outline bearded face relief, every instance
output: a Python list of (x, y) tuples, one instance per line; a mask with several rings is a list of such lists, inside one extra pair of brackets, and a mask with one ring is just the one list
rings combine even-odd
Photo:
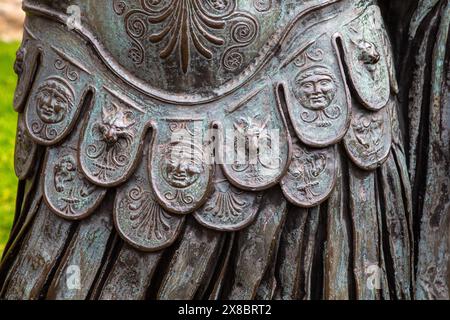
[(308, 109), (317, 111), (326, 109), (333, 101), (336, 95), (337, 90), (334, 75), (325, 67), (316, 66), (301, 72), (296, 79), (298, 99), (303, 106)]
[(62, 81), (56, 78), (52, 78), (47, 80), (39, 86), (36, 98), (36, 106), (37, 114), (42, 121), (47, 124), (54, 124), (62, 122), (67, 114), (74, 106), (74, 95), (66, 84)]
[(163, 166), (163, 170), (162, 170), (164, 178), (172, 187), (179, 188), (186, 188), (194, 184), (198, 179), (200, 175), (204, 170), (201, 150), (192, 143), (186, 142), (172, 142), (167, 146), (164, 157)]

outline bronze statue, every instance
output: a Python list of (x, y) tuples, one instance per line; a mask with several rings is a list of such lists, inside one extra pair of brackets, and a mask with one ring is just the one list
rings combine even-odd
[[(0, 297), (6, 299), (410, 299), (424, 296), (415, 291), (414, 219), (418, 213), (410, 182), (414, 150), (406, 148), (402, 131), (407, 103), (401, 99), (406, 87), (397, 83), (396, 57), (382, 15), (389, 5), (370, 0), (215, 0), (44, 1), (26, 0), (22, 6), (27, 13), (24, 36), (15, 67), (19, 77), (13, 108), (19, 113), (15, 166), (19, 182), (16, 218), (0, 269)], [(445, 36), (448, 1), (442, 1), (441, 42)], [(441, 167), (442, 179), (448, 179), (448, 168)], [(79, 283), (70, 286), (75, 271)], [(437, 49), (440, 62), (446, 55)]]

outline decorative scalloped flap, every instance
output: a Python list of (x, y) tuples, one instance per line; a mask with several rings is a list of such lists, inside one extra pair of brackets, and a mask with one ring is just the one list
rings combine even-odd
[(306, 46), (297, 53), (285, 67), (283, 71), (285, 93), (291, 122), (300, 140), (307, 145), (315, 147), (325, 147), (340, 141), (347, 131), (350, 119), (351, 111), (350, 96), (344, 75), (339, 53), (333, 40), (326, 34), (321, 36), (314, 42)]
[(17, 124), (16, 139), (14, 157), (14, 167), (16, 176), (21, 180), (26, 179), (31, 173), (35, 165), (35, 162), (37, 150), (37, 146), (34, 142), (29, 136), (25, 124), (24, 116), (21, 112), (18, 116), (18, 122)]
[(186, 216), (170, 214), (163, 209), (156, 200), (156, 196), (152, 189), (148, 176), (147, 166), (148, 152), (146, 147), (144, 152), (144, 156), (133, 176), (124, 184), (117, 189), (114, 211), (114, 222), (117, 230), (121, 237), (131, 245), (141, 250), (150, 252), (159, 250), (170, 246), (177, 238), (182, 228)]
[(119, 92), (105, 87), (103, 88), (96, 97), (94, 106), (89, 115), (89, 119), (85, 128), (80, 142), (79, 155), (81, 167), (88, 179), (101, 186), (108, 187), (119, 185), (128, 179), (131, 175), (137, 163), (140, 159), (142, 149), (143, 139), (146, 129), (144, 110)]
[(106, 189), (101, 188), (93, 184), (87, 180), (79, 168), (77, 158), (77, 142), (80, 134), (80, 130), (75, 130), (65, 144), (47, 150), (44, 184), (44, 198), (50, 209), (60, 216), (67, 219), (73, 220), (77, 220), (85, 218), (91, 214), (100, 204), (106, 193)]
[(16, 56), (16, 60), (14, 68), (18, 76), (18, 80), (14, 96), (13, 105), (15, 111), (22, 112), (29, 92), (32, 86), (39, 62), (38, 62), (42, 49), (40, 45), (37, 41), (26, 39), (17, 52)]
[(202, 208), (194, 212), (194, 216), (199, 223), (209, 228), (220, 231), (238, 231), (246, 227), (253, 222), (256, 218), (262, 196), (262, 192), (253, 192), (243, 191), (232, 186), (225, 177), (219, 165), (217, 165), (215, 172), (215, 179), (214, 183), (215, 191)]
[(386, 28), (382, 28), (382, 34), (383, 46), (385, 50), (386, 60), (389, 76), (391, 90), (396, 96), (399, 92), (399, 86), (396, 75), (395, 64), (393, 53), (392, 43), (391, 42)]
[(271, 85), (267, 85), (251, 93), (240, 102), (228, 107), (226, 115), (222, 123), (218, 124), (219, 130), (219, 152), (221, 165), (226, 176), (233, 184), (242, 189), (256, 191), (266, 189), (279, 182), (286, 171), (290, 160), (290, 149), (291, 141), (283, 115), (275, 92), (276, 88)]
[(383, 27), (381, 26), (382, 18), (380, 13), (380, 9), (376, 6), (369, 6), (362, 15), (344, 27), (340, 36), (342, 38), (344, 57), (351, 81), (359, 99), (364, 106), (371, 110), (378, 110), (386, 106), (390, 95), (390, 81), (389, 72), (386, 54), (385, 42), (383, 38)]
[(87, 93), (90, 89), (88, 84), (92, 83), (90, 72), (79, 62), (68, 56), (58, 49), (52, 47), (52, 50), (48, 49), (42, 54), (43, 58), (43, 64), (52, 68), (41, 68), (38, 72), (26, 108), (26, 124), (31, 137), (39, 144), (46, 145), (55, 145), (66, 137), (70, 132), (76, 121)]
[(382, 165), (386, 160), (389, 154), (392, 142), (392, 132), (389, 112), (389, 108), (384, 108), (377, 112), (369, 111), (360, 105), (358, 102), (354, 101), (353, 106), (353, 114), (350, 128), (344, 139), (344, 145), (350, 158), (359, 167), (366, 170), (372, 170)]
[(335, 185), (337, 176), (336, 161), (337, 153), (335, 145), (327, 148), (319, 149), (309, 148), (299, 142), (293, 144), (293, 157), (288, 172), (281, 182), (281, 186), (284, 194), (289, 201), (298, 206), (307, 208), (317, 206), (328, 198), (332, 191)]
[(208, 127), (205, 119), (181, 118), (158, 119), (158, 123), (153, 123), (154, 134), (149, 166), (150, 180), (158, 201), (167, 211), (179, 214), (188, 214), (199, 208), (206, 200), (210, 192), (213, 171), (210, 156), (206, 150), (209, 143), (206, 135)]

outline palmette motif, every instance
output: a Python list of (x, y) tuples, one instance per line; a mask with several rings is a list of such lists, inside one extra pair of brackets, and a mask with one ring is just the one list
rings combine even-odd
[(24, 107), (25, 101), (31, 88), (31, 85), (40, 59), (41, 49), (39, 43), (32, 38), (28, 39), (26, 33), (22, 45), (17, 52), (16, 57), (16, 61), (14, 66), (14, 70), (18, 76), (18, 81), (15, 92), (13, 101), (14, 109), (18, 112), (22, 112)]
[[(27, 20), (27, 29), (33, 30), (33, 37), (26, 38), (18, 54), (17, 71), (20, 75), (15, 108), (25, 113), (19, 122), (16, 162), (18, 177), (25, 178), (31, 169), (22, 152), (35, 153), (36, 145), (48, 146), (44, 187), (45, 199), (52, 211), (66, 219), (82, 219), (94, 212), (108, 189), (115, 189), (114, 222), (118, 233), (132, 246), (144, 251), (158, 251), (174, 243), (182, 229), (185, 216), (191, 214), (206, 228), (229, 232), (245, 229), (257, 219), (263, 191), (280, 184), (286, 199), (295, 206), (307, 208), (315, 207), (328, 199), (336, 184), (339, 149), (338, 144), (343, 143), (351, 161), (364, 170), (373, 170), (383, 164), (390, 152), (392, 138), (390, 112), (387, 108), (391, 87), (395, 88), (388, 43), (381, 29), (378, 8), (366, 1), (364, 5), (354, 6), (342, 1), (305, 1), (289, 10), (277, 1), (234, 1), (163, 0), (159, 1), (116, 1), (99, 5), (118, 25), (117, 30), (122, 39), (114, 49), (110, 45), (111, 39), (99, 21), (84, 20), (82, 27), (69, 32), (59, 25), (67, 18), (63, 11), (32, 1), (25, 1), (24, 9), (39, 14)], [(50, 39), (70, 39), (72, 46), (66, 46)], [(97, 50), (93, 56), (84, 44), (86, 40)], [(50, 13), (55, 13), (40, 27), (40, 23)], [(82, 8), (89, 9), (92, 4), (78, 3)], [(99, 30), (98, 37), (93, 36), (93, 29)], [(273, 25), (264, 23), (270, 16)]]
[(124, 184), (118, 188), (114, 208), (114, 221), (118, 232), (128, 243), (137, 248), (144, 251), (156, 251), (164, 248), (172, 244), (176, 239), (184, 223), (185, 217), (181, 215), (170, 214), (160, 206), (149, 181), (147, 170), (148, 148), (147, 146), (142, 160), (132, 177)]

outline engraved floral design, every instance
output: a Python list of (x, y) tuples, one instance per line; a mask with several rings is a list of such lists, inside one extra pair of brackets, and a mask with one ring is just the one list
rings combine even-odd
[(272, 137), (269, 133), (268, 126), (271, 117), (264, 118), (259, 114), (253, 117), (249, 116), (239, 118), (234, 124), (235, 133), (234, 152), (237, 158), (231, 167), (235, 172), (244, 172), (248, 179), (253, 179), (259, 182), (264, 182), (266, 170), (272, 171), (278, 169), (282, 159), (272, 157), (270, 152), (272, 144)]
[(203, 153), (202, 149), (190, 141), (183, 140), (169, 143), (165, 148), (161, 168), (162, 176), (167, 183), (175, 189), (174, 191), (167, 191), (164, 195), (167, 200), (185, 204), (192, 204), (194, 200), (187, 189), (195, 184), (205, 170), (204, 164)]
[(125, 166), (128, 162), (130, 157), (128, 153), (133, 139), (135, 135), (134, 125), (136, 124), (135, 114), (126, 108), (115, 103), (110, 102), (102, 108), (102, 119), (94, 124), (92, 131), (95, 142), (89, 145), (87, 149), (87, 157), (97, 160), (94, 165), (98, 170), (92, 174), (100, 179), (106, 180), (108, 175), (119, 167)]
[(113, 8), (117, 15), (124, 15), (126, 32), (133, 42), (128, 54), (131, 60), (138, 65), (143, 64), (145, 56), (144, 40), (156, 44), (162, 43), (162, 48), (159, 53), (160, 58), (167, 59), (172, 55), (177, 54), (180, 62), (180, 66), (183, 73), (187, 73), (192, 57), (191, 53), (195, 52), (205, 59), (213, 59), (213, 48), (223, 46), (226, 41), (223, 32), (227, 27), (227, 23), (231, 21), (232, 27), (230, 31), (234, 44), (224, 53), (223, 64), (227, 70), (233, 70), (239, 67), (243, 61), (243, 55), (238, 52), (238, 48), (249, 44), (256, 36), (258, 29), (257, 21), (247, 13), (236, 12), (236, 0), (141, 0), (141, 9), (131, 9), (127, 11), (127, 4), (123, 1), (114, 1)]
[[(149, 19), (150, 23), (159, 23), (162, 21), (168, 21), (166, 26), (160, 33), (151, 34), (149, 38), (151, 42), (157, 43), (167, 38), (169, 38), (164, 48), (160, 53), (160, 57), (164, 59), (168, 58), (178, 47), (182, 69), (186, 74), (190, 59), (190, 52), (194, 47), (200, 55), (208, 59), (212, 59), (212, 52), (207, 46), (208, 44), (220, 46), (224, 44), (224, 39), (215, 35), (212, 30), (224, 29), (225, 25), (224, 21), (220, 18), (215, 17), (204, 10), (200, 1), (192, 0), (181, 0), (169, 7), (159, 15)], [(214, 8), (221, 8), (216, 0)]]

